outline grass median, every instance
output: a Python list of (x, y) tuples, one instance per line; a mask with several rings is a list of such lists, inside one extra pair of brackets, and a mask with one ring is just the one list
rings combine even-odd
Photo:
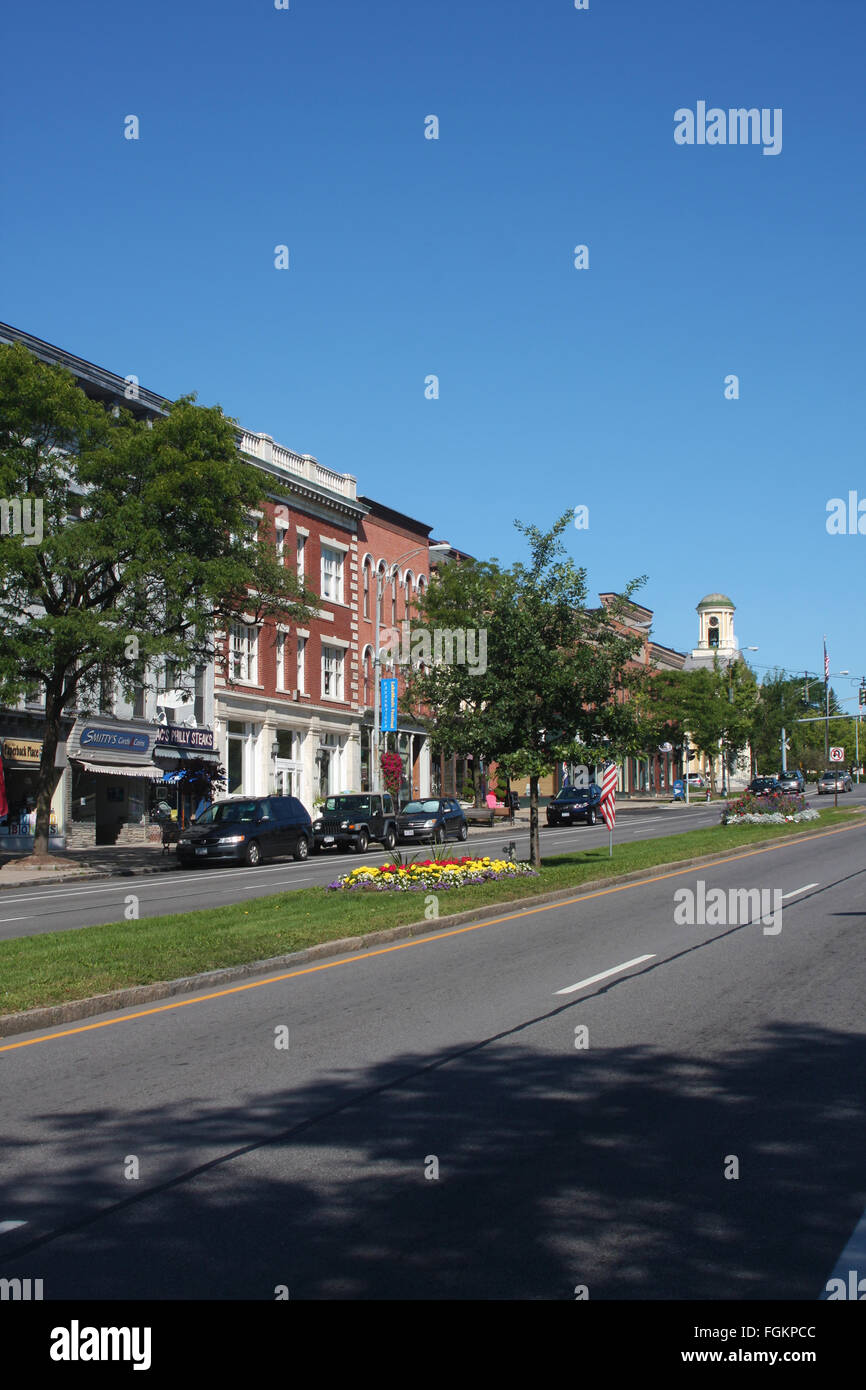
[[(344, 893), (313, 887), (257, 898), (247, 903), (0, 941), (0, 1015), (88, 997), (136, 985), (149, 984), (287, 954), (317, 944), (420, 921), (425, 916), (425, 893)], [(580, 851), (580, 827), (575, 830), (575, 852), (545, 857), (540, 877), (506, 880), (440, 893), (439, 914), (444, 915), (580, 886), (589, 881), (662, 866), (680, 860), (748, 846), (754, 842), (835, 828), (862, 820), (857, 812), (824, 810), (819, 821), (803, 825), (714, 827), (616, 845), (611, 859), (606, 846)]]

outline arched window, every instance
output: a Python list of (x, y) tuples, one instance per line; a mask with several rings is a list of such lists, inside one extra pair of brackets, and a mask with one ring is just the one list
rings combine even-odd
[(373, 655), (372, 648), (368, 646), (364, 649), (363, 660), (363, 699), (365, 707), (370, 707), (373, 702), (372, 667)]
[(412, 606), (412, 602), (413, 576), (411, 571), (407, 571), (404, 580), (404, 618), (408, 620), (411, 616)]
[(719, 622), (718, 617), (713, 616), (709, 618), (708, 627), (708, 645), (713, 648), (718, 648), (719, 644)]
[(367, 556), (364, 561), (363, 570), (363, 617), (368, 620), (370, 616), (370, 590), (371, 568), (370, 561)]
[(396, 566), (392, 569), (391, 576), (391, 627), (396, 628), (398, 619), (397, 614), (397, 602), (398, 572)]

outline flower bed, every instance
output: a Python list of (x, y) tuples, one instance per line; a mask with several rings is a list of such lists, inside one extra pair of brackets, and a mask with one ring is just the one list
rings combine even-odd
[(781, 824), (787, 822), (797, 823), (819, 819), (819, 812), (806, 807), (805, 797), (783, 793), (759, 798), (747, 791), (742, 797), (727, 803), (722, 814), (722, 823), (727, 825), (746, 824)]
[(459, 859), (424, 860), (405, 865), (359, 866), (329, 885), (329, 889), (388, 891), (442, 891), (516, 877), (539, 876), (529, 864), (502, 859), (485, 858), (464, 857)]

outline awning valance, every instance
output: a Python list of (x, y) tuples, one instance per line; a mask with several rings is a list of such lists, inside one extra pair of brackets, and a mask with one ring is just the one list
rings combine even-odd
[(91, 762), (80, 759), (75, 759), (75, 764), (84, 771), (117, 777), (125, 777), (156, 781), (162, 780), (164, 770), (152, 763), (146, 763), (138, 765), (128, 765)]

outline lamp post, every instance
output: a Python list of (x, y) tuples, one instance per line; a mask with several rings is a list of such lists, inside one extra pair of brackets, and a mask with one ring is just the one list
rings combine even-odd
[(829, 682), (832, 677), (838, 677), (847, 676), (851, 673), (846, 669), (831, 674), (825, 664), (825, 677), (824, 681), (825, 689), (825, 769), (829, 762), (829, 723), (830, 719), (829, 702)]
[[(376, 792), (381, 791), (380, 744), (380, 670), (381, 666), (380, 649), (380, 634), (381, 604), (384, 590), (383, 585), (384, 576), (381, 569), (377, 568), (376, 581), (373, 670), (374, 682), (374, 700), (373, 723), (371, 742), (371, 791)], [(422, 553), (442, 553), (451, 549), (448, 543), (437, 543), (429, 546), (419, 546), (392, 562), (390, 568), (391, 574), (403, 563)]]

